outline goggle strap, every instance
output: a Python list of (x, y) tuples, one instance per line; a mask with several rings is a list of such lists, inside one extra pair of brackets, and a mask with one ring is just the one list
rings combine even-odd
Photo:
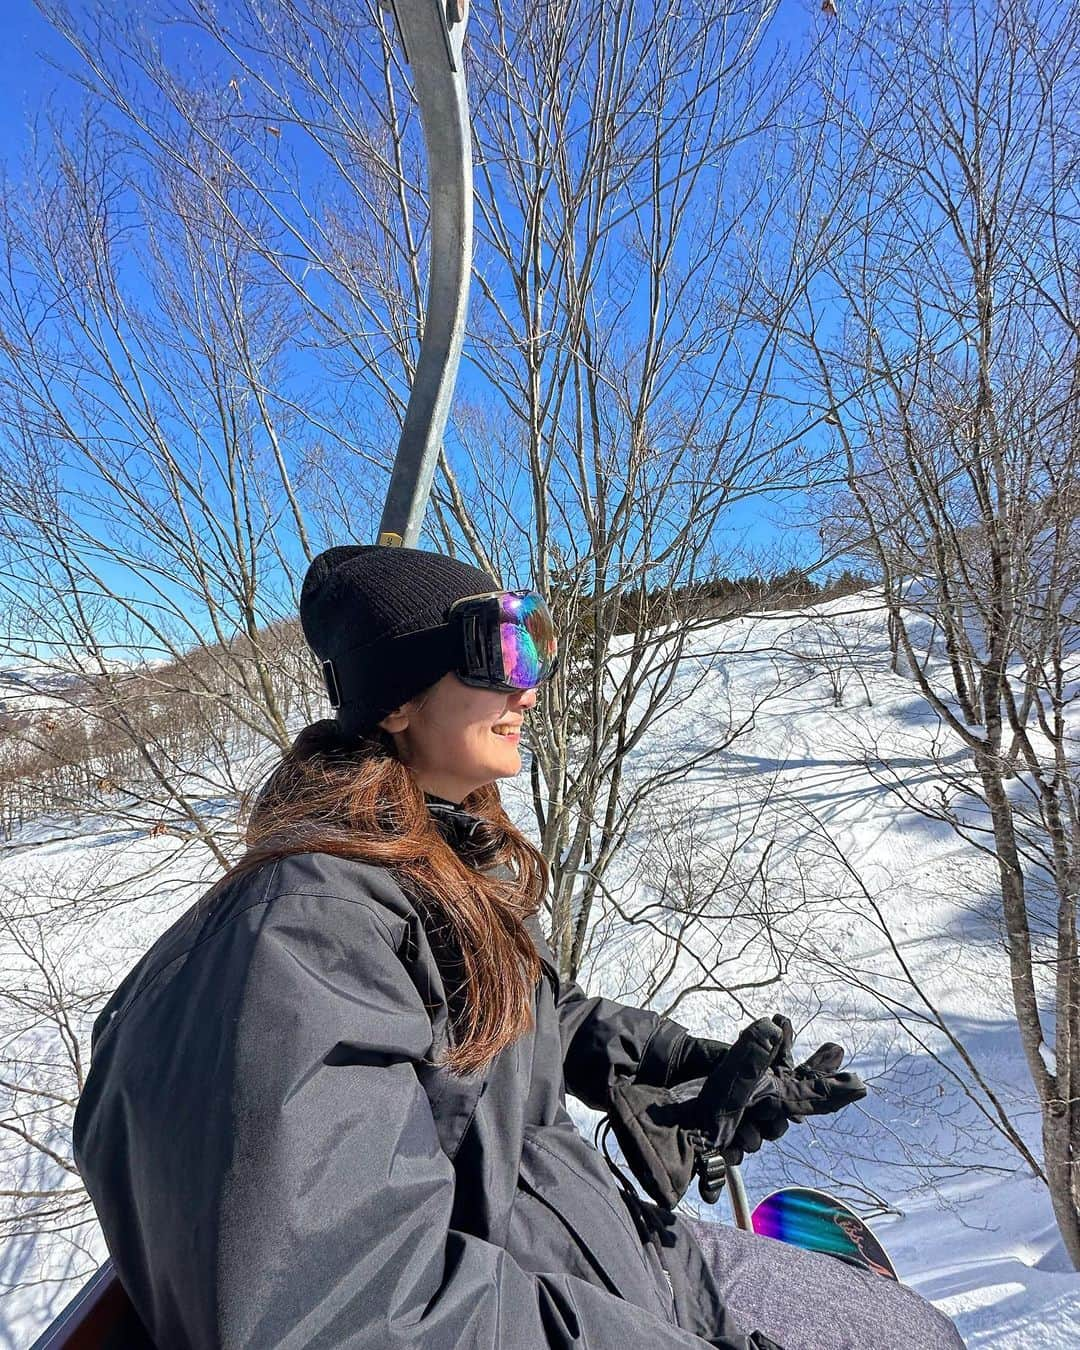
[[(424, 663), (448, 661), (443, 669), (451, 669), (456, 653), (449, 627), (443, 624), (371, 643), (359, 645), (333, 658), (328, 658), (319, 662), (320, 673), (333, 710), (337, 712), (358, 702), (365, 703), (372, 698), (381, 699), (388, 692), (385, 688), (385, 673), (377, 659), (378, 654), (385, 653), (391, 665), (400, 661), (408, 662), (419, 652)], [(373, 662), (366, 659), (368, 652), (377, 656)]]
[(483, 639), (483, 635), (480, 623), (480, 616), (474, 612), (466, 612), (462, 617), (462, 633), (466, 660), (470, 667), (475, 670), (478, 676), (490, 675), (489, 653)]
[(322, 677), (327, 690), (331, 707), (335, 710), (340, 709), (343, 701), (336, 670), (333, 661), (329, 659), (321, 663)]

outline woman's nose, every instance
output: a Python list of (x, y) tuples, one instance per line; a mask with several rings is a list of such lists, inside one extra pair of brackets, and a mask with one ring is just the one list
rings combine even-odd
[(524, 711), (528, 710), (535, 706), (538, 696), (538, 692), (536, 688), (524, 690), (516, 691), (511, 695), (510, 702), (511, 706), (518, 708)]

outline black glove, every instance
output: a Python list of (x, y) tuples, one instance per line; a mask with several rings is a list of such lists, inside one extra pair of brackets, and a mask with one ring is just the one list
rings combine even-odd
[[(666, 1078), (667, 1086), (674, 1086), (707, 1077), (730, 1049), (730, 1045), (705, 1037), (697, 1037), (687, 1033), (675, 1051)], [(732, 1165), (739, 1165), (746, 1154), (758, 1151), (764, 1141), (776, 1141), (786, 1132), (790, 1123), (782, 1113), (764, 1112), (759, 1119), (751, 1108), (747, 1110), (739, 1121), (732, 1139), (724, 1155)], [(714, 1158), (710, 1165), (712, 1175), (707, 1179), (702, 1172), (702, 1197), (713, 1204), (723, 1186), (723, 1161)], [(705, 1194), (706, 1186), (714, 1192), (712, 1200)]]
[(747, 1123), (763, 1129), (778, 1120), (801, 1122), (808, 1116), (833, 1113), (866, 1096), (867, 1088), (860, 1076), (852, 1071), (839, 1072), (845, 1053), (843, 1047), (835, 1043), (825, 1043), (804, 1061), (796, 1066), (792, 1055), (793, 1031), (790, 1020), (776, 1013), (772, 1021), (780, 1028), (783, 1037), (780, 1051), (763, 1082), (756, 1091), (746, 1113)]
[(671, 1058), (664, 1085), (674, 1086), (689, 1080), (707, 1077), (731, 1047), (730, 1044), (704, 1037), (699, 1037), (687, 1032), (677, 1044)]
[[(807, 1115), (832, 1113), (865, 1096), (867, 1089), (858, 1074), (838, 1071), (845, 1055), (842, 1046), (826, 1042), (806, 1060), (796, 1066), (793, 1057), (793, 1028), (788, 1018), (776, 1013), (772, 1020), (780, 1028), (783, 1040), (775, 1060), (755, 1089), (728, 1149), (704, 1151), (698, 1157), (699, 1192), (706, 1203), (715, 1204), (725, 1183), (726, 1164), (739, 1165), (746, 1153), (757, 1151), (765, 1140), (776, 1141), (786, 1132), (791, 1121), (802, 1122)], [(720, 1042), (688, 1035), (678, 1048), (668, 1075), (670, 1083), (678, 1083), (686, 1076), (707, 1073), (722, 1060), (728, 1048)]]
[[(746, 1109), (735, 1144), (745, 1152), (756, 1151), (764, 1139), (777, 1139), (784, 1133), (791, 1121), (801, 1122), (806, 1116), (832, 1113), (865, 1096), (867, 1089), (862, 1079), (854, 1071), (837, 1072), (846, 1052), (836, 1043), (825, 1043), (802, 1063), (796, 1065), (793, 1058), (793, 1028), (788, 1018), (774, 1013), (773, 1021), (781, 1030), (783, 1037), (781, 1048), (764, 1081), (759, 1085)], [(688, 1035), (680, 1045), (668, 1076), (669, 1084), (681, 1083), (684, 1079), (707, 1076), (722, 1059), (728, 1048), (720, 1042)], [(737, 1164), (742, 1160), (741, 1156), (730, 1159)]]
[(731, 1150), (745, 1108), (783, 1045), (783, 1029), (774, 1021), (762, 1018), (745, 1029), (731, 1048), (725, 1050), (707, 1078), (688, 1081), (668, 1088), (642, 1085), (621, 1077), (616, 1079), (610, 1095), (609, 1119), (626, 1161), (651, 1198), (670, 1209), (679, 1203), (703, 1155)]

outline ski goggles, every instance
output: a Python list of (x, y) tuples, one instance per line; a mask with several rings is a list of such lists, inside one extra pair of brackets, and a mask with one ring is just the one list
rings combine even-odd
[(454, 672), (462, 682), (472, 686), (503, 691), (534, 689), (552, 675), (557, 667), (557, 644), (552, 616), (544, 597), (534, 591), (499, 591), (465, 597), (455, 602), (447, 612), (447, 622), (460, 636), (460, 663)]

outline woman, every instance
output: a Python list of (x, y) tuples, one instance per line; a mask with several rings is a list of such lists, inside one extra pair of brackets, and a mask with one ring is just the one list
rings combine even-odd
[[(540, 597), (500, 596), (490, 576), (459, 561), (411, 549), (333, 548), (312, 563), (300, 597), (303, 629), (322, 666), (336, 717), (304, 730), (262, 790), (250, 821), (247, 854), (134, 968), (96, 1022), (92, 1064), (75, 1123), (76, 1154), (121, 1279), (158, 1347), (363, 1347), (669, 1350), (707, 1345), (746, 1350), (784, 1340), (787, 1312), (752, 1335), (734, 1322), (688, 1225), (671, 1213), (628, 1196), (566, 1114), (564, 1089), (603, 1110), (614, 1080), (663, 1086), (733, 1064), (744, 1077), (754, 1054), (776, 1054), (767, 1023), (729, 1049), (695, 1038), (671, 1020), (592, 997), (559, 976), (536, 919), (547, 877), (542, 859), (502, 812), (495, 781), (518, 772), (520, 727), (555, 659)], [(818, 1329), (787, 1343), (800, 1350), (825, 1326), (831, 1347), (872, 1343), (835, 1335), (838, 1305), (868, 1298), (857, 1273), (822, 1258), (806, 1260), (826, 1299)], [(891, 1290), (895, 1309), (914, 1329), (881, 1345), (955, 1346), (945, 1322), (905, 1290)], [(717, 1147), (747, 1142), (738, 1102), (712, 1132)]]

